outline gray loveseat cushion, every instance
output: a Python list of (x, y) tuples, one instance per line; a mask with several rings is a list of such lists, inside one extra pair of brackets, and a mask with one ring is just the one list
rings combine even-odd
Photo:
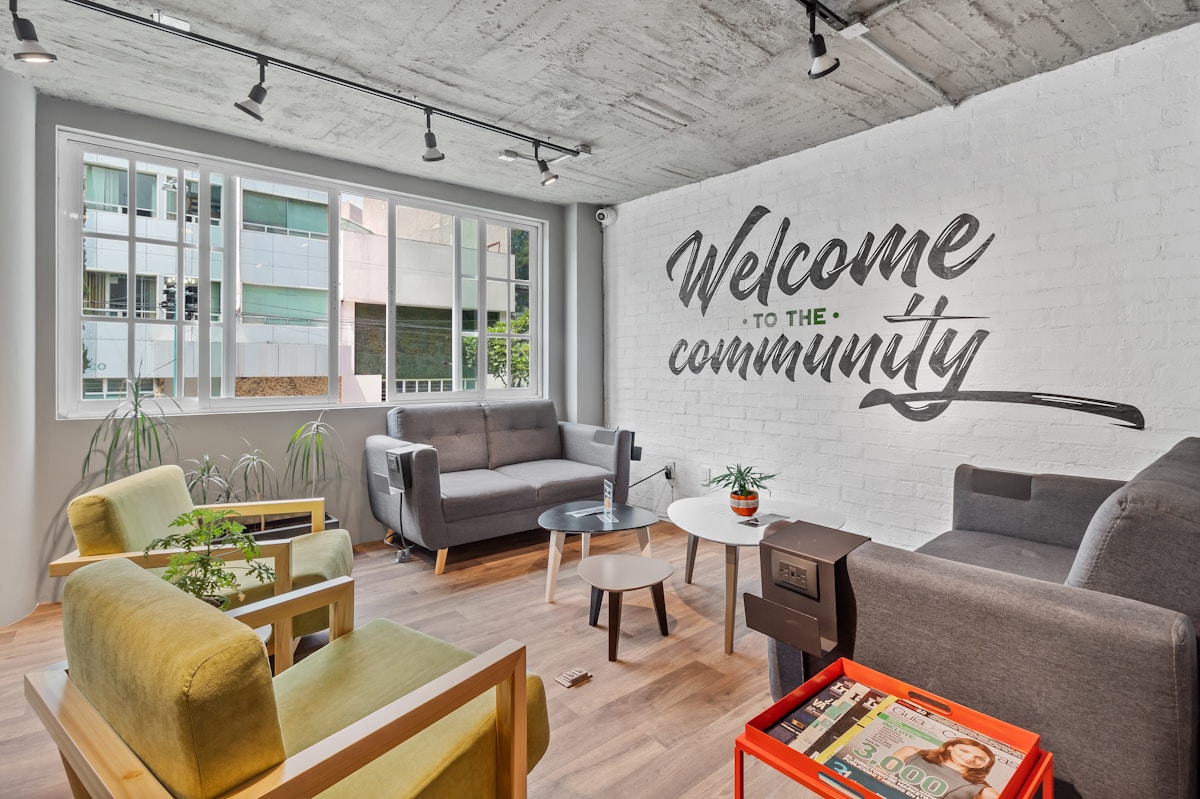
[(939, 536), (916, 550), (921, 553), (961, 563), (993, 569), (1057, 583), (1065, 582), (1077, 555), (1075, 549), (1015, 538), (1010, 536), (972, 530), (953, 530)]
[(487, 403), (483, 406), (489, 446), (487, 450), (488, 462), (485, 466), (473, 467), (494, 469), (511, 464), (550, 459), (562, 458), (561, 437), (553, 403), (535, 400), (499, 403)]
[(528, 483), (536, 488), (538, 506), (554, 505), (577, 500), (582, 496), (591, 495), (599, 500), (603, 495), (603, 483), (605, 479), (614, 480), (612, 473), (602, 468), (578, 462), (558, 459), (545, 460), (511, 464), (499, 467), (496, 471), (502, 474)]
[(442, 473), (478, 469), (488, 469), (488, 438), (484, 413), (478, 403), (453, 403), (455, 404), (400, 407), (393, 408), (387, 414), (388, 434), (394, 438), (435, 448), (438, 455), (439, 469)]
[(446, 523), (529, 508), (536, 504), (536, 490), (534, 486), (524, 481), (489, 470), (477, 469), (442, 474), (441, 481), (442, 509)]

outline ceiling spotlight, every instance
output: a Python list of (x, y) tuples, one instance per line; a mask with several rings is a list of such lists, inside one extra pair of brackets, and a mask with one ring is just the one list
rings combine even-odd
[(539, 146), (535, 141), (534, 146), (534, 158), (539, 169), (542, 187), (547, 186), (557, 181), (558, 176), (551, 172), (547, 163), (539, 157)]
[(425, 112), (427, 128), (424, 138), (426, 149), (424, 154), (421, 159), (426, 162), (435, 162), (444, 160), (445, 156), (437, 147), (436, 138), (431, 129), (431, 109), (426, 108)]
[(262, 105), (267, 95), (267, 90), (264, 85), (265, 81), (265, 71), (268, 60), (260, 55), (258, 59), (259, 69), (259, 82), (250, 89), (247, 99), (235, 103), (235, 106), (258, 121), (264, 121)]
[(12, 14), (14, 32), (19, 42), (18, 48), (13, 55), (14, 59), (20, 61), (28, 63), (49, 63), (57, 60), (56, 56), (48, 51), (39, 43), (33, 23), (29, 20), (18, 16), (17, 0), (10, 0), (10, 10)]
[(809, 79), (815, 79), (823, 77), (834, 71), (841, 65), (838, 58), (828, 55), (823, 36), (816, 33), (816, 4), (815, 0), (808, 6), (810, 27), (810, 53), (814, 59), (808, 73)]

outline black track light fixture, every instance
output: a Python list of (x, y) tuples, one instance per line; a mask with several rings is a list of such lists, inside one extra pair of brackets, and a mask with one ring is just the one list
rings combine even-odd
[(265, 71), (268, 62), (266, 58), (260, 56), (258, 60), (259, 68), (259, 81), (249, 92), (247, 99), (234, 103), (236, 107), (260, 122), (264, 120), (262, 104), (265, 100), (267, 95), (267, 90), (264, 85), (265, 81)]
[(814, 58), (808, 74), (810, 79), (817, 79), (825, 76), (836, 70), (840, 65), (839, 58), (828, 55), (823, 35), (816, 34), (816, 23), (817, 5), (815, 0), (808, 7), (810, 31), (810, 54)]
[(534, 144), (534, 159), (536, 162), (540, 173), (541, 183), (543, 187), (555, 182), (559, 177), (551, 171), (546, 161), (540, 158), (539, 151), (539, 146), (536, 141)]
[(14, 59), (26, 63), (50, 63), (57, 60), (56, 56), (48, 51), (40, 44), (33, 24), (30, 20), (20, 17), (18, 13), (17, 0), (10, 0), (10, 11), (12, 15), (14, 32), (19, 44), (13, 55)]
[(431, 128), (431, 123), (432, 111), (428, 106), (425, 110), (425, 114), (427, 129), (424, 135), (424, 139), (426, 150), (421, 159), (426, 162), (436, 162), (444, 160), (445, 156), (437, 147), (436, 137)]

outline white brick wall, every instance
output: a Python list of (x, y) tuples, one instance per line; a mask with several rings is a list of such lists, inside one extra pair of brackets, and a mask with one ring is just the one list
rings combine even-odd
[[(723, 177), (626, 203), (604, 235), (606, 290), (606, 404), (609, 423), (634, 429), (645, 452), (634, 478), (674, 461), (678, 475), (672, 487), (657, 476), (632, 491), (633, 501), (662, 513), (673, 497), (699, 494), (702, 469), (739, 461), (782, 472), (774, 493), (802, 496), (845, 512), (848, 528), (891, 544), (915, 546), (949, 527), (953, 467), (962, 461), (1010, 469), (1128, 477), (1181, 438), (1200, 434), (1200, 86), (1196, 68), (1200, 26), (1194, 26), (976, 98)], [(987, 318), (939, 322), (921, 362), (917, 391), (938, 391), (947, 383), (929, 368), (929, 354), (943, 331), (955, 328), (954, 353), (978, 327), (990, 331), (963, 381), (962, 390), (1049, 392), (1131, 404), (1145, 414), (1146, 430), (1127, 429), (1099, 415), (1007, 403), (958, 402), (930, 422), (908, 421), (887, 405), (859, 410), (859, 401), (874, 387), (901, 393), (913, 390), (881, 373), (877, 356), (869, 385), (834, 368), (830, 383), (797, 368), (794, 383), (781, 374), (671, 373), (667, 361), (676, 342), (785, 335), (808, 344), (811, 336), (903, 336), (900, 354), (912, 348), (921, 323), (888, 324), (882, 316), (903, 314), (914, 291), (926, 297), (916, 313), (929, 313), (940, 295), (949, 298), (944, 314)], [(993, 234), (995, 239), (973, 268), (953, 280), (937, 279), (922, 259), (915, 289), (872, 271), (860, 287), (845, 274), (826, 292), (807, 285), (791, 298), (773, 287), (767, 307), (731, 296), (728, 281), (745, 252), (757, 253), (761, 271), (782, 219), (791, 221), (780, 258), (801, 240), (812, 249), (792, 273), (803, 274), (827, 240), (843, 238), (852, 256), (868, 231), (881, 239), (894, 223), (936, 237), (963, 211), (980, 219), (979, 235), (947, 259), (955, 264)], [(720, 262), (743, 220), (756, 204), (770, 209), (741, 247), (705, 316), (678, 300), (685, 258), (669, 281), (665, 267), (671, 252), (696, 230), (703, 232), (699, 261), (713, 244)], [(826, 307), (827, 325), (755, 329), (753, 314)]]

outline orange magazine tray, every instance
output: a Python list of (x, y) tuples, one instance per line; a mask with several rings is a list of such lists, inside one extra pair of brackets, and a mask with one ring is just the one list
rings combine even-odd
[(1034, 799), (1040, 795), (1041, 799), (1052, 799), (1052, 754), (1040, 749), (1040, 736), (910, 685), (842, 657), (747, 723), (744, 734), (738, 737), (735, 748), (735, 798), (743, 799), (743, 777), (742, 754), (747, 752), (826, 798), (841, 799), (846, 796), (868, 799), (880, 799), (878, 794), (843, 776), (769, 735), (766, 730), (839, 678), (845, 676), (883, 693), (890, 694), (1025, 753), (1025, 757), (1000, 795), (1000, 799)]

